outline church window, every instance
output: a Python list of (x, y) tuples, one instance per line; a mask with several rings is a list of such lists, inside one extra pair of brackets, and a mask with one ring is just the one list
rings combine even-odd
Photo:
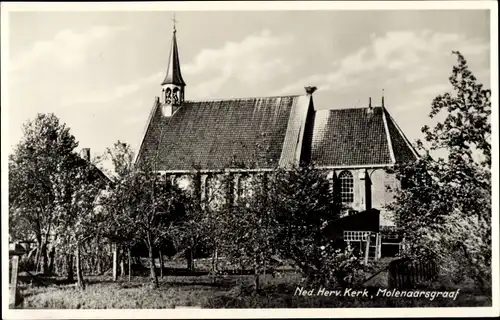
[(225, 197), (225, 189), (220, 176), (215, 175), (207, 178), (206, 183), (206, 199), (212, 209), (216, 209), (224, 203)]
[(192, 192), (193, 190), (194, 185), (191, 177), (187, 175), (184, 175), (177, 178), (176, 181), (178, 187), (183, 190), (186, 191)]
[(255, 188), (255, 179), (251, 175), (247, 175), (245, 174), (239, 177), (239, 187), (238, 194), (240, 203), (244, 204), (250, 200), (255, 193), (254, 186)]
[(354, 201), (354, 181), (353, 174), (349, 171), (342, 171), (339, 176), (340, 184), (340, 188), (342, 203), (353, 203)]

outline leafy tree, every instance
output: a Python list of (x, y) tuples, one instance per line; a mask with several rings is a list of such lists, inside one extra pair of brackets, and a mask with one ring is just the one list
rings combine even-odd
[[(194, 268), (194, 254), (199, 248), (206, 244), (205, 240), (210, 230), (205, 228), (206, 220), (205, 202), (202, 198), (202, 193), (200, 184), (201, 180), (201, 174), (198, 170), (195, 173), (178, 178), (178, 183), (181, 179), (188, 185), (184, 187), (185, 201), (184, 206), (185, 214), (179, 222), (175, 226), (172, 231), (172, 241), (178, 252), (185, 253), (187, 262), (187, 269), (192, 271)], [(180, 186), (181, 190), (184, 186)]]
[[(127, 248), (130, 256), (131, 247), (136, 243), (134, 227), (123, 223), (120, 218), (123, 208), (111, 206), (106, 206), (108, 223), (106, 228), (103, 234), (107, 239), (112, 241), (114, 245), (117, 245), (123, 249)], [(134, 153), (130, 145), (119, 140), (114, 143), (112, 148), (107, 148), (103, 157), (105, 159), (111, 160), (113, 167), (111, 176), (114, 183), (119, 184), (127, 178), (132, 173), (134, 165)], [(121, 264), (122, 268), (124, 264), (124, 257), (123, 250), (122, 250), (120, 257), (122, 262)], [(132, 272), (129, 260), (129, 280)], [(122, 194), (122, 196), (126, 198), (128, 194)], [(124, 273), (123, 267), (122, 274)]]
[(81, 288), (85, 288), (83, 277), (81, 254), (82, 248), (86, 243), (100, 235), (105, 224), (99, 202), (107, 181), (104, 181), (96, 176), (95, 168), (89, 163), (84, 164), (82, 163), (61, 175), (55, 191), (56, 215), (60, 222), (58, 231), (59, 235), (58, 242), (60, 248), (65, 250), (67, 254), (74, 252), (76, 263), (77, 285)]
[[(430, 118), (445, 113), (445, 120), (437, 123), (433, 128), (424, 125), (422, 131), (430, 145), (430, 150), (425, 149), (423, 143), (418, 141), (417, 145), (422, 155), (417, 162), (395, 168), (404, 188), (396, 194), (396, 200), (391, 206), (395, 213), (396, 223), (404, 235), (407, 250), (406, 255), (421, 259), (426, 257), (437, 260), (449, 276), (467, 273), (481, 287), (490, 287), (491, 265), (491, 145), (490, 138), (491, 128), (490, 119), (491, 113), (490, 90), (482, 87), (469, 69), (465, 59), (459, 52), (453, 52), (458, 60), (449, 79), (455, 94), (447, 93), (437, 96), (432, 102)], [(447, 153), (447, 159), (431, 157), (431, 151), (443, 148)]]
[(324, 255), (326, 247), (333, 254), (335, 245), (332, 239), (325, 231), (325, 227), (339, 218), (341, 207), (332, 190), (332, 183), (325, 173), (311, 166), (302, 166), (289, 169), (278, 168), (272, 171), (253, 175), (245, 180), (245, 175), (241, 176), (240, 186), (242, 190), (232, 211), (232, 215), (227, 216), (225, 236), (225, 250), (234, 263), (240, 262), (253, 267), (255, 278), (255, 289), (259, 289), (261, 275), (267, 270), (274, 268), (278, 265), (292, 263), (308, 281), (326, 283), (328, 275), (325, 271), (326, 266), (332, 264)]
[(278, 227), (274, 244), (282, 257), (291, 261), (301, 272), (308, 281), (315, 282), (325, 282), (322, 272), (323, 268), (322, 247), (332, 245), (332, 238), (325, 233), (324, 228), (339, 218), (342, 206), (332, 191), (332, 181), (329, 180), (324, 172), (309, 165), (294, 168), (290, 170), (278, 169), (271, 175), (268, 192), (268, 204), (271, 215), (275, 217)]
[(112, 211), (118, 214), (113, 217), (116, 230), (125, 230), (129, 232), (133, 230), (134, 238), (138, 241), (142, 242), (148, 249), (150, 266), (150, 278), (154, 287), (159, 287), (157, 275), (155, 270), (154, 251), (163, 240), (167, 239), (172, 231), (173, 224), (177, 222), (184, 213), (183, 203), (184, 203), (182, 190), (172, 184), (168, 179), (164, 179), (147, 167), (137, 168), (117, 183), (112, 191), (105, 201), (108, 212)]
[(260, 290), (261, 283), (260, 276), (279, 264), (280, 260), (277, 256), (277, 251), (274, 246), (278, 229), (278, 225), (273, 212), (269, 206), (267, 187), (268, 181), (266, 173), (254, 174), (249, 173), (239, 175), (239, 193), (233, 206), (225, 221), (223, 237), (224, 241), (224, 251), (233, 264), (243, 266), (250, 266), (254, 272), (254, 287), (255, 291)]
[(114, 180), (126, 177), (133, 169), (134, 153), (130, 145), (124, 142), (118, 141), (114, 143), (112, 148), (107, 148), (105, 152), (105, 158), (112, 160), (114, 175)]
[(28, 237), (33, 237), (37, 244), (36, 266), (40, 265), (42, 274), (48, 272), (47, 244), (52, 236), (57, 237), (56, 230), (58, 221), (55, 217), (55, 196), (54, 191), (57, 186), (59, 175), (72, 168), (74, 164), (75, 155), (73, 151), (78, 145), (70, 130), (65, 124), (61, 124), (58, 118), (53, 114), (38, 114), (34, 120), (26, 122), (23, 126), (23, 137), (9, 158), (9, 232), (13, 239), (24, 239)]

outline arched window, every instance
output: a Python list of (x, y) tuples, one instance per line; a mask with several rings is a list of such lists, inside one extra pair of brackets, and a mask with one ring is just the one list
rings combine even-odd
[(224, 186), (221, 180), (222, 177), (218, 175), (209, 176), (206, 180), (206, 200), (213, 209), (217, 209), (220, 205), (224, 203), (225, 199), (225, 191)]
[(342, 203), (353, 203), (354, 201), (354, 183), (353, 174), (349, 171), (344, 171), (339, 174), (340, 187), (341, 197)]
[(181, 189), (185, 191), (192, 192), (194, 188), (194, 185), (192, 177), (188, 175), (182, 175), (176, 179), (177, 186)]
[(256, 181), (254, 176), (246, 174), (240, 175), (239, 182), (238, 195), (239, 203), (244, 204), (248, 204), (251, 199), (254, 195), (255, 193), (255, 189), (254, 191)]

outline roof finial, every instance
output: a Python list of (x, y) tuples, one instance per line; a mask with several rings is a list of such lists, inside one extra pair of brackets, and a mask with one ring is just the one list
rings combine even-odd
[(385, 105), (384, 100), (384, 89), (382, 89), (382, 107), (386, 106)]
[(369, 108), (372, 108), (372, 101), (370, 96), (369, 99)]
[(305, 87), (306, 92), (308, 95), (312, 95), (317, 89), (317, 87), (315, 86), (309, 86)]
[(173, 31), (175, 34), (176, 30), (176, 23), (179, 21), (177, 20), (176, 20), (175, 16), (175, 12), (174, 12), (172, 20), (173, 22)]

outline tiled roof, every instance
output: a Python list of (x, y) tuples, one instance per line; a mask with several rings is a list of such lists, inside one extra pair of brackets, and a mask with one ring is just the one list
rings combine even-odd
[(156, 103), (138, 155), (137, 162), (156, 159), (156, 170), (191, 170), (197, 168), (214, 170), (242, 166), (254, 166), (258, 168), (269, 168), (276, 167), (279, 163), (286, 134), (290, 116), (299, 105), (300, 96), (287, 96), (285, 97), (253, 98), (205, 101), (187, 101), (170, 117), (162, 117), (160, 103)]
[[(416, 158), (405, 139), (395, 125), (392, 118), (388, 114), (384, 107), (373, 107), (371, 111), (367, 108), (360, 108), (325, 110), (317, 110), (313, 136), (312, 153), (312, 160), (319, 166), (345, 166), (389, 165), (394, 164), (388, 139), (390, 137), (395, 156), (396, 163)], [(389, 133), (388, 134), (384, 123), (386, 120)]]
[(390, 165), (416, 159), (416, 154), (402, 132), (384, 107), (344, 109), (313, 111), (312, 100), (309, 96), (288, 96), (282, 97), (253, 98), (206, 101), (187, 101), (170, 117), (162, 117), (160, 102), (155, 103), (136, 162), (148, 160), (157, 165), (155, 170), (191, 170), (195, 169), (216, 170), (241, 167), (268, 168), (296, 163), (301, 159), (311, 160), (318, 166), (338, 167), (347, 166)]
[(396, 163), (405, 163), (410, 162), (415, 160), (418, 155), (413, 146), (409, 143), (407, 139), (394, 120), (386, 110), (384, 110), (386, 116), (389, 133), (391, 138), (392, 146), (394, 153)]

